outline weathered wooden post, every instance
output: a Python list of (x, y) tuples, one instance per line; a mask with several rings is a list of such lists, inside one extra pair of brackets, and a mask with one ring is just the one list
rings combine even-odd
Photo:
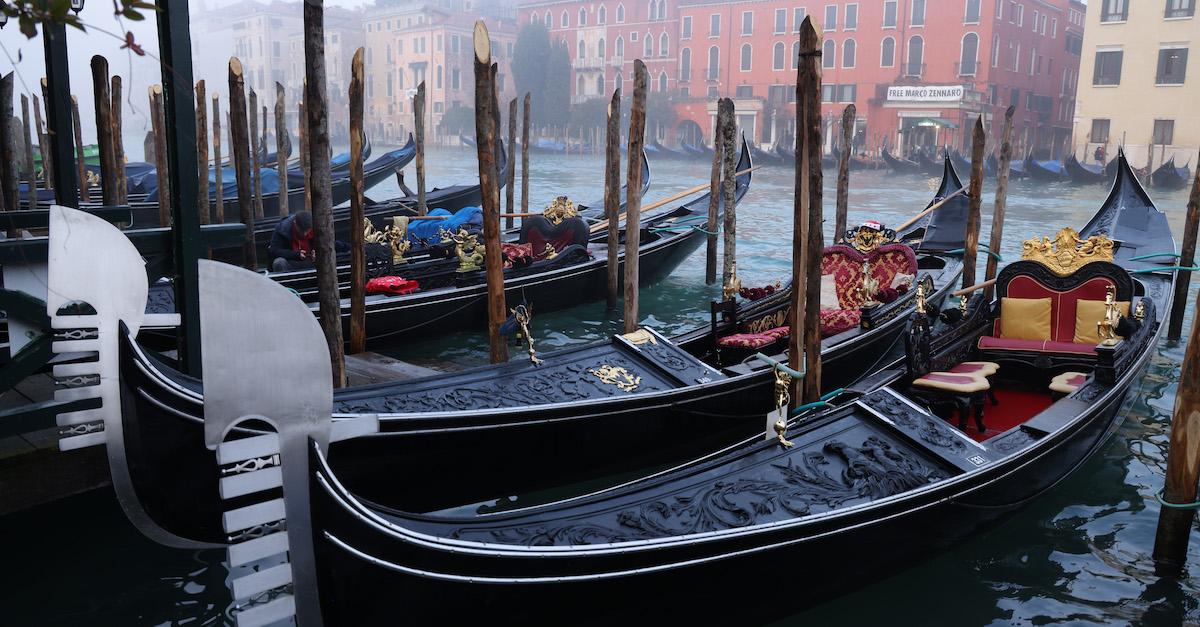
[(42, 115), (42, 109), (38, 97), (34, 94), (33, 99), (34, 118), (38, 139), (39, 152), (42, 157), (42, 177), (45, 188), (53, 191), (54, 180), (52, 174), (52, 158), (49, 139), (44, 129)]
[(212, 98), (213, 152), (214, 174), (216, 187), (214, 195), (213, 212), (212, 218), (215, 223), (221, 224), (225, 222), (224, 209), (224, 188), (221, 146), (222, 146), (222, 136), (221, 115), (219, 101), (219, 94), (213, 93)]
[[(1179, 265), (1183, 267), (1194, 267), (1197, 244), (1197, 229), (1200, 222), (1200, 166), (1195, 169), (1192, 189), (1189, 197), (1181, 255), (1179, 259)], [(1174, 298), (1168, 326), (1168, 340), (1173, 341), (1179, 340), (1192, 272), (1184, 269), (1176, 277)]]
[(498, 331), (506, 318), (506, 310), (502, 256), (499, 237), (500, 223), (500, 202), (496, 161), (496, 113), (492, 109), (495, 96), (492, 70), (490, 42), (487, 29), (482, 21), (476, 21), (473, 37), (475, 86), (476, 148), (483, 209), (486, 273), (488, 292), (487, 302), (488, 314), (488, 333), (491, 363), (502, 363), (508, 360), (507, 347)]
[[(508, 215), (505, 226), (510, 230), (514, 225), (514, 219), (511, 214), (515, 213), (515, 191), (514, 187), (515, 177), (515, 164), (512, 163), (513, 159), (510, 155), (506, 163), (505, 178), (505, 210)], [(510, 101), (509, 106), (507, 145), (507, 152), (511, 155), (515, 145), (516, 131), (516, 120), (518, 104), (516, 97)]]
[[(342, 322), (334, 243), (334, 225), (332, 212), (329, 127), (325, 51), (323, 2), (303, 2), (305, 65), (305, 94), (309, 183), (306, 187), (311, 201), (314, 232), (314, 248), (318, 287), (319, 317), (329, 350), (335, 388), (346, 384)], [(362, 228), (361, 222), (353, 228)]]
[[(30, 190), (36, 189), (37, 175), (33, 156), (30, 112), (28, 95), (22, 94), (21, 99), (24, 147), (23, 156), (24, 160), (23, 164), (27, 175), (26, 179)], [(31, 201), (30, 208), (34, 205)]]
[(288, 216), (290, 212), (287, 173), (287, 166), (288, 160), (286, 156), (290, 153), (290, 138), (287, 129), (285, 103), (285, 90), (281, 83), (276, 82), (276, 99), (274, 109), (277, 158), (277, 169), (279, 181), (279, 189), (278, 193), (279, 201), (278, 215), (282, 218)]
[[(998, 257), (1002, 243), (1003, 226), (1006, 208), (1007, 190), (1009, 178), (1009, 166), (1012, 155), (1012, 146), (1013, 118), (1016, 106), (1011, 105), (1006, 109), (1000, 151), (1000, 169), (997, 175), (997, 185), (995, 195), (991, 234), (989, 244), (989, 253), (985, 269), (985, 281), (989, 281), (995, 278), (998, 271)], [(995, 288), (989, 284), (984, 290), (985, 302), (991, 302)]]
[(252, 184), (251, 180), (246, 96), (242, 63), (234, 56), (229, 62), (228, 81), (230, 92), (229, 115), (231, 147), (230, 151), (237, 182), (237, 199), (241, 221), (246, 227), (243, 248), (243, 265), (252, 271), (257, 271), (257, 253), (254, 235), (255, 219), (253, 209)]
[(298, 103), (299, 122), (298, 127), (298, 140), (300, 147), (300, 155), (299, 159), (304, 189), (304, 210), (311, 212), (312, 208), (312, 183), (310, 179), (310, 160), (306, 126), (307, 110), (303, 100)]
[(364, 48), (359, 48), (353, 55), (349, 91), (349, 109), (351, 208), (350, 228), (351, 234), (351, 304), (349, 353), (355, 354), (365, 351), (366, 336), (365, 323), (365, 293), (366, 273), (364, 219), (364, 190), (362, 149), (363, 143), (364, 83)]
[(604, 194), (605, 218), (608, 224), (607, 241), (607, 306), (610, 310), (615, 308), (619, 295), (620, 273), (619, 254), (620, 174), (620, 103), (621, 93), (619, 85), (612, 95), (607, 111), (605, 162), (605, 190)]
[(122, 78), (118, 75), (113, 75), (110, 82), (111, 94), (112, 130), (114, 150), (116, 162), (118, 193), (118, 202), (123, 205), (128, 202), (128, 196), (126, 170), (126, 159), (122, 136), (123, 128), (122, 113), (123, 109), (122, 96)]
[(821, 40), (809, 16), (805, 18), (800, 29), (796, 92), (797, 122), (794, 210), (792, 296), (789, 347), (789, 368), (806, 373), (802, 381), (792, 380), (791, 409), (819, 397), (821, 376), (819, 311), (820, 301), (820, 259), (823, 242), (822, 228), (823, 174), (820, 161), (821, 149)]
[(1154, 149), (1155, 145), (1152, 139), (1148, 146), (1148, 159), (1146, 169), (1146, 174), (1144, 178), (1144, 185), (1147, 187), (1153, 187), (1154, 185), (1153, 177), (1154, 167)]
[(722, 282), (724, 299), (733, 299), (737, 294), (736, 259), (737, 225), (735, 196), (736, 192), (736, 167), (737, 157), (736, 134), (737, 127), (732, 98), (725, 98), (726, 120), (722, 128), (722, 149), (723, 170), (722, 203), (724, 207), (722, 231), (723, 255), (723, 273)]
[(200, 225), (209, 224), (210, 219), (209, 198), (209, 155), (207, 109), (207, 99), (204, 79), (196, 82), (195, 88), (196, 108), (196, 141), (198, 182), (197, 193)]
[(847, 228), (849, 173), (849, 166), (854, 125), (856, 118), (856, 108), (853, 103), (844, 108), (842, 119), (842, 137), (838, 168), (835, 224), (832, 242), (836, 243), (843, 238)]
[(426, 200), (425, 167), (425, 106), (426, 102), (424, 80), (418, 86), (413, 103), (416, 150), (417, 200), (417, 215), (426, 215), (428, 211)]
[(152, 129), (154, 140), (154, 154), (158, 191), (158, 198), (160, 226), (170, 226), (170, 214), (168, 210), (170, 199), (170, 187), (169, 166), (167, 160), (167, 149), (165, 137), (165, 114), (162, 96), (162, 85), (154, 85), (149, 88), (149, 97), (151, 105)]
[[(624, 287), (624, 329), (627, 334), (637, 330), (639, 323), (639, 265), (641, 196), (642, 174), (640, 159), (643, 150), (646, 118), (647, 70), (641, 58), (634, 61), (634, 89), (631, 105), (631, 112), (627, 153), (626, 196), (626, 207)], [(610, 229), (617, 229), (620, 224), (609, 224)]]
[(74, 130), (74, 143), (76, 151), (76, 162), (79, 185), (79, 198), (81, 202), (90, 202), (89, 183), (86, 167), (85, 149), (82, 138), (82, 133), (78, 102), (77, 98), (72, 94), (71, 99), (71, 113)]
[(524, 98), (523, 106), (522, 147), (521, 155), (522, 181), (521, 212), (528, 213), (529, 197), (529, 155), (531, 94), (528, 91)]
[(721, 177), (723, 161), (723, 135), (725, 126), (730, 123), (732, 109), (726, 106), (726, 99), (718, 99), (717, 113), (714, 128), (713, 142), (714, 150), (710, 174), (710, 182), (706, 243), (706, 284), (710, 285), (716, 282), (717, 251), (719, 228), (718, 218), (721, 190)]
[[(3, 211), (15, 211), (19, 209), (19, 184), (18, 163), (15, 152), (15, 139), (10, 121), (13, 113), (14, 74), (11, 72), (0, 78), (0, 188), (3, 192)], [(30, 190), (31, 209), (36, 197), (34, 190)], [(10, 231), (9, 237), (18, 235)]]
[(114, 206), (119, 204), (118, 174), (114, 144), (112, 119), (109, 70), (107, 61), (103, 56), (95, 55), (91, 60), (96, 123), (101, 172), (101, 191), (103, 205)]
[(964, 266), (962, 287), (966, 288), (975, 285), (976, 281), (977, 252), (980, 233), (981, 221), (980, 211), (982, 192), (984, 149), (986, 138), (981, 115), (973, 126), (972, 139), (972, 162), (968, 196), (968, 211), (963, 259)]
[(254, 215), (256, 220), (264, 219), (260, 154), (261, 147), (259, 131), (257, 95), (254, 89), (250, 89), (248, 96), (248, 113), (250, 152), (251, 176)]

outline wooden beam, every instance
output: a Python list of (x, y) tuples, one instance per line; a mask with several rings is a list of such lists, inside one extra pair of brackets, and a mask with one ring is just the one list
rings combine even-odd
[(76, 156), (75, 160), (79, 185), (79, 201), (84, 202), (90, 202), (89, 183), (86, 167), (85, 148), (83, 142), (80, 116), (77, 97), (71, 95), (71, 116), (74, 132), (74, 141)]
[(197, 195), (199, 214), (199, 223), (203, 225), (208, 224), (210, 219), (209, 190), (209, 157), (207, 103), (207, 98), (204, 79), (195, 84), (196, 112), (196, 138), (198, 191)]
[(351, 77), (349, 89), (349, 109), (351, 208), (350, 228), (351, 236), (351, 304), (349, 353), (356, 354), (365, 351), (366, 340), (365, 317), (365, 291), (366, 273), (364, 219), (364, 192), (362, 146), (364, 142), (363, 133), (364, 93), (364, 49), (359, 47), (352, 58)]
[(257, 271), (257, 253), (254, 235), (255, 218), (253, 209), (252, 186), (251, 180), (246, 96), (242, 63), (234, 56), (229, 62), (228, 81), (230, 92), (229, 114), (232, 164), (235, 170), (237, 185), (237, 198), (240, 220), (246, 227), (243, 249), (243, 264), (248, 270)]
[(852, 149), (853, 131), (856, 118), (856, 107), (852, 102), (844, 110), (842, 116), (842, 139), (839, 157), (837, 185), (835, 224), (832, 242), (837, 243), (843, 239), (847, 228), (849, 173), (849, 166)]
[(114, 206), (119, 204), (118, 173), (114, 143), (111, 104), (109, 68), (107, 60), (103, 56), (94, 55), (91, 59), (96, 125), (101, 171), (101, 191), (103, 205)]
[(34, 120), (38, 138), (39, 152), (42, 158), (42, 177), (45, 187), (52, 190), (54, 189), (54, 179), (52, 175), (53, 156), (51, 153), (49, 139), (44, 129), (43, 125), (41, 104), (38, 97), (34, 94), (33, 99)]
[(113, 75), (110, 82), (111, 95), (112, 129), (114, 152), (116, 161), (118, 194), (118, 204), (124, 205), (128, 203), (128, 186), (126, 170), (126, 156), (123, 141), (123, 121), (122, 117), (123, 105), (122, 96), (123, 92), (122, 79), (119, 75)]
[(496, 113), (493, 109), (495, 85), (491, 59), (490, 38), (482, 20), (475, 22), (473, 37), (475, 84), (476, 148), (483, 209), (487, 295), (489, 350), (491, 363), (502, 363), (508, 360), (507, 346), (498, 332), (506, 318), (506, 308), (502, 256), (499, 234), (500, 228), (499, 215), (500, 209), (499, 184), (496, 163)]
[(149, 89), (150, 110), (154, 143), (154, 156), (158, 189), (158, 196), (160, 226), (170, 226), (169, 208), (170, 190), (170, 175), (167, 157), (165, 135), (165, 123), (161, 85), (153, 85)]
[[(23, 93), (21, 96), (23, 141), (24, 148), (23, 153), (23, 166), (26, 173), (26, 180), (30, 190), (34, 190), (37, 186), (37, 176), (35, 164), (33, 156), (31, 127), (32, 121), (30, 117), (29, 97)], [(30, 208), (33, 208), (34, 203), (30, 202)]]
[(287, 173), (288, 165), (288, 156), (290, 152), (290, 137), (287, 130), (285, 105), (286, 101), (285, 89), (282, 84), (275, 82), (276, 98), (274, 108), (277, 160), (277, 169), (279, 181), (278, 197), (279, 201), (278, 214), (280, 218), (288, 216), (290, 212)]
[[(11, 72), (0, 77), (0, 188), (4, 211), (17, 211), (19, 207), (19, 183), (18, 162), (12, 124), (14, 89), (14, 74)], [(20, 234), (9, 231), (9, 237), (16, 237)], [(35, 192), (31, 190), (30, 198), (35, 199)]]
[(820, 302), (820, 258), (823, 240), (821, 229), (822, 211), (823, 175), (820, 162), (821, 148), (821, 79), (820, 38), (809, 16), (804, 19), (800, 29), (796, 92), (797, 124), (794, 206), (791, 334), (789, 340), (789, 368), (807, 373), (802, 381), (792, 381), (791, 408), (819, 398), (821, 377), (819, 308)]
[(984, 149), (986, 142), (986, 135), (983, 125), (982, 116), (977, 118), (972, 133), (972, 162), (968, 195), (968, 209), (963, 260), (964, 264), (962, 282), (964, 288), (976, 283), (977, 252), (981, 225), (980, 209), (982, 196)]
[(725, 125), (729, 123), (727, 112), (723, 99), (718, 101), (717, 114), (715, 119), (713, 141), (714, 152), (711, 164), (706, 244), (706, 284), (711, 285), (716, 282), (716, 273), (718, 236), (720, 227), (718, 220), (721, 189), (721, 181), (723, 146), (723, 130)]
[[(1013, 118), (1016, 106), (1010, 105), (1005, 112), (1000, 153), (1000, 170), (997, 174), (997, 184), (995, 196), (991, 235), (989, 242), (989, 249), (993, 254), (988, 255), (984, 274), (985, 281), (994, 279), (998, 271), (998, 255), (1001, 248), (1009, 178), (1009, 164), (1011, 163), (1012, 147)], [(990, 301), (993, 296), (994, 289), (989, 285), (985, 292), (985, 300)]]
[(736, 259), (737, 225), (735, 201), (736, 193), (736, 175), (737, 149), (736, 138), (737, 126), (734, 110), (734, 104), (731, 98), (725, 98), (718, 103), (719, 116), (723, 115), (725, 121), (721, 128), (722, 184), (722, 203), (724, 207), (722, 231), (723, 255), (723, 272), (722, 277), (723, 299), (736, 297), (736, 293), (729, 293), (730, 289), (736, 292)]
[(213, 221), (219, 225), (225, 222), (224, 206), (224, 194), (222, 152), (222, 136), (221, 115), (218, 92), (211, 95), (213, 151), (214, 177), (216, 184), (213, 207)]
[(261, 154), (262, 146), (260, 138), (258, 118), (258, 105), (257, 94), (254, 89), (250, 89), (248, 95), (248, 114), (250, 151), (251, 179), (253, 191), (253, 207), (255, 219), (261, 221), (264, 217), (261, 170)]
[[(607, 109), (606, 130), (604, 203), (606, 220), (610, 224), (619, 226), (620, 202), (620, 109), (621, 91), (619, 85), (614, 90)], [(614, 227), (608, 230), (607, 236), (606, 293), (606, 302), (609, 309), (614, 309), (618, 300), (620, 283), (619, 242), (620, 230)]]
[(530, 121), (531, 93), (527, 92), (524, 98), (523, 106), (522, 145), (521, 155), (522, 181), (521, 212), (528, 212), (529, 202), (529, 157)]
[[(515, 98), (510, 101), (509, 106), (507, 145), (507, 153), (511, 156), (507, 159), (505, 173), (505, 209), (508, 214), (513, 214), (516, 210), (514, 206), (515, 200), (515, 168), (512, 162), (515, 155), (512, 155), (515, 146), (516, 130), (516, 122), (518, 102)], [(505, 225), (509, 230), (514, 227), (513, 217), (507, 217)]]
[[(640, 285), (639, 268), (642, 169), (640, 158), (643, 150), (646, 119), (646, 105), (648, 76), (645, 65), (640, 58), (634, 61), (634, 89), (631, 104), (631, 112), (627, 153), (626, 196), (626, 209), (624, 281), (624, 329), (627, 334), (636, 331), (639, 324), (639, 289)], [(620, 224), (611, 224), (610, 229), (618, 229)]]
[[(1183, 267), (1194, 267), (1197, 244), (1197, 231), (1200, 220), (1200, 159), (1194, 170), (1194, 178), (1187, 206), (1183, 241), (1179, 265)], [(1192, 275), (1191, 271), (1184, 270), (1177, 275), (1175, 283), (1175, 291), (1168, 329), (1168, 341), (1175, 341), (1179, 339)]]
[(421, 216), (428, 214), (428, 207), (426, 201), (425, 160), (425, 114), (426, 96), (424, 80), (420, 82), (414, 97), (413, 105), (416, 148), (417, 201), (417, 214)]

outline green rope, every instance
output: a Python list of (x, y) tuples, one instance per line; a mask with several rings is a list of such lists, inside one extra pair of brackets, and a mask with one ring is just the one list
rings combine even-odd
[(833, 405), (825, 401), (818, 401), (801, 405), (794, 409), (791, 413), (792, 417), (811, 409), (822, 407), (829, 407)]
[(846, 388), (838, 388), (820, 397), (820, 401), (827, 401), (838, 396), (844, 392)]
[(765, 355), (760, 352), (756, 352), (753, 356), (757, 359), (772, 366), (772, 367), (782, 371), (789, 375), (794, 379), (802, 379), (806, 376), (804, 372), (794, 370), (787, 365), (771, 358)]
[(1200, 502), (1196, 502), (1185, 504), (1170, 503), (1164, 500), (1163, 496), (1164, 492), (1161, 490), (1155, 494), (1155, 498), (1160, 505), (1173, 509), (1189, 509), (1200, 510)]
[(1151, 258), (1160, 257), (1171, 257), (1178, 258), (1181, 256), (1177, 253), (1165, 253), (1156, 253), (1136, 256), (1129, 259), (1129, 261), (1137, 261)]
[(1163, 266), (1163, 267), (1144, 269), (1130, 271), (1131, 274), (1151, 273), (1163, 271), (1200, 271), (1200, 267), (1194, 266)]
[[(1000, 254), (991, 251), (989, 246), (979, 243), (978, 248), (985, 253), (995, 258), (999, 262), (1004, 261)], [(965, 253), (965, 248), (959, 248), (946, 251), (947, 254), (952, 254)]]

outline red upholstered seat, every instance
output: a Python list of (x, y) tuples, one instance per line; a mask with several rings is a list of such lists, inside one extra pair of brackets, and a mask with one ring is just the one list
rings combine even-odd
[(987, 336), (983, 336), (979, 338), (978, 347), (985, 350), (1004, 350), (1091, 354), (1095, 354), (1095, 346), (1090, 344), (1078, 344), (1071, 342), (1063, 342), (1036, 340), (1028, 340)]
[(1013, 278), (1007, 283), (1007, 298), (1036, 299), (1049, 298), (1051, 302), (1050, 341), (1026, 340), (1000, 337), (1000, 323), (998, 318), (994, 323), (992, 336), (984, 336), (979, 339), (978, 348), (986, 350), (1032, 351), (1054, 353), (1095, 354), (1095, 346), (1090, 344), (1078, 344), (1073, 342), (1075, 334), (1076, 304), (1078, 300), (1104, 300), (1108, 286), (1116, 285), (1111, 279), (1104, 277), (1093, 278), (1067, 291), (1053, 290), (1030, 276), (1021, 275)]
[(889, 288), (897, 274), (915, 275), (917, 271), (916, 255), (909, 246), (898, 243), (884, 244), (867, 255), (844, 243), (825, 247), (822, 254), (822, 275), (833, 275), (838, 299), (838, 304), (822, 303), (821, 320), (822, 336), (829, 336), (855, 328), (861, 323), (861, 309), (866, 303), (860, 290), (863, 283), (863, 266), (865, 262), (872, 276), (881, 288)]
[(722, 347), (730, 347), (754, 349), (760, 349), (770, 345), (776, 342), (779, 338), (762, 333), (744, 333), (742, 334), (736, 334), (724, 337), (718, 339), (718, 345)]
[(881, 245), (877, 250), (868, 255), (872, 276), (881, 288), (890, 287), (897, 274), (903, 274), (913, 276), (917, 274), (918, 265), (915, 253), (912, 248), (904, 244), (896, 243)]
[(858, 327), (861, 321), (861, 310), (857, 309), (848, 310), (844, 309), (842, 310), (821, 310), (820, 314), (821, 324), (821, 333), (824, 338), (833, 335)]

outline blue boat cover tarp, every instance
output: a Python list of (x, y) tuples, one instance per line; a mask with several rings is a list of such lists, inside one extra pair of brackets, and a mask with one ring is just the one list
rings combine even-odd
[(483, 224), (482, 209), (476, 206), (462, 208), (453, 214), (444, 209), (435, 209), (429, 212), (428, 216), (445, 216), (445, 220), (423, 220), (410, 222), (407, 235), (409, 240), (415, 243), (436, 243), (439, 239), (438, 234), (441, 229), (456, 231), (459, 227), (464, 226), (470, 231), (481, 229)]

